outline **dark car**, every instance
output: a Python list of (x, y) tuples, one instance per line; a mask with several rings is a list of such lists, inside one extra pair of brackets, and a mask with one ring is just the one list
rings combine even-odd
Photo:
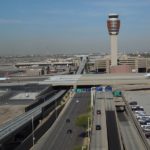
[(137, 105), (138, 104), (137, 101), (133, 101), (129, 102), (129, 105)]
[(147, 125), (147, 121), (142, 119), (137, 120), (139, 121), (140, 125)]
[(100, 125), (96, 125), (96, 130), (101, 130), (101, 126)]
[(71, 128), (70, 130), (69, 128), (67, 131), (67, 134), (71, 134), (72, 132)]
[(146, 138), (150, 138), (150, 132), (146, 132), (145, 134)]
[(66, 123), (70, 123), (70, 119), (68, 117), (66, 120)]
[(101, 114), (101, 110), (97, 110), (97, 114)]

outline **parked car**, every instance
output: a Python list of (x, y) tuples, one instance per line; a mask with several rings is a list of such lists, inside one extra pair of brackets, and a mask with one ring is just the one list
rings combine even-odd
[(139, 119), (138, 121), (140, 124), (141, 125), (150, 125), (150, 120), (146, 119), (148, 120), (143, 119)]
[(146, 138), (150, 138), (150, 132), (145, 132), (145, 134)]
[(129, 105), (137, 105), (138, 104), (137, 101), (133, 101), (129, 102)]
[(133, 106), (131, 106), (132, 111), (144, 111), (144, 110), (143, 106), (135, 105)]
[(148, 115), (140, 115), (136, 116), (137, 119), (140, 120), (138, 119), (149, 120), (150, 118), (150, 116)]
[(150, 125), (146, 125), (142, 127), (144, 132), (150, 132)]
[(141, 111), (135, 111), (135, 114), (144, 115), (146, 115), (146, 112), (139, 110)]

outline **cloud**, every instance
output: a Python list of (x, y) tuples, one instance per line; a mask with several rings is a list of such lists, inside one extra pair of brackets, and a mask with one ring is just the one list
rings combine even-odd
[(24, 23), (20, 20), (8, 19), (0, 19), (0, 24), (21, 24)]

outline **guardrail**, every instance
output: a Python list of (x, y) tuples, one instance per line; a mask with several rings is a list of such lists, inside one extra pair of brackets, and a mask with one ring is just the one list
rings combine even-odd
[(137, 121), (137, 120), (133, 114), (131, 108), (130, 108), (128, 103), (127, 100), (126, 100), (124, 95), (123, 94), (122, 92), (122, 98), (126, 105), (126, 108), (130, 116), (133, 121), (134, 124), (137, 129), (142, 141), (144, 145), (146, 150), (150, 150), (150, 146), (149, 143), (148, 143), (146, 138), (138, 122)]

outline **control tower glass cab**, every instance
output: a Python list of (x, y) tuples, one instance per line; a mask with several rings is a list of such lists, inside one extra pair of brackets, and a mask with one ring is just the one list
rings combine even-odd
[(117, 14), (110, 14), (108, 15), (107, 26), (109, 34), (110, 35), (118, 35), (119, 31), (120, 25), (119, 15)]

